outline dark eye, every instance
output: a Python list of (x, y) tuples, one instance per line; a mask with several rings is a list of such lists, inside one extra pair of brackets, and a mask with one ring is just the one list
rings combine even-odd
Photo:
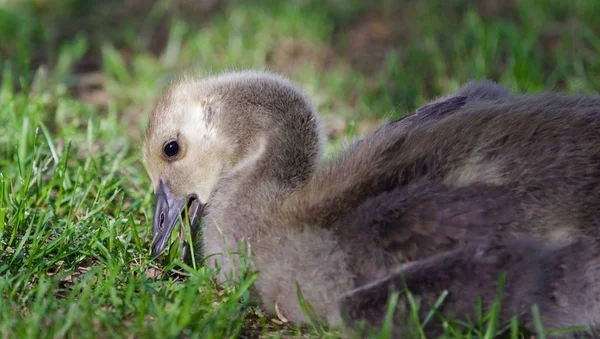
[(164, 155), (169, 158), (175, 157), (179, 152), (180, 148), (178, 143), (176, 140), (172, 140), (165, 143), (163, 150)]

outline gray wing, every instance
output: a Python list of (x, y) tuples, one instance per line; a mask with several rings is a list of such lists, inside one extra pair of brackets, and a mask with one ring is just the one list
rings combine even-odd
[[(347, 213), (349, 208), (354, 208), (357, 203), (362, 203), (362, 199), (388, 191), (407, 181), (398, 179), (399, 164), (397, 157), (400, 149), (408, 133), (415, 128), (435, 122), (456, 112), (466, 105), (475, 104), (484, 100), (501, 100), (509, 97), (509, 93), (500, 86), (490, 82), (470, 82), (457, 92), (418, 109), (415, 113), (384, 125), (378, 129), (346, 147), (333, 162), (321, 168), (306, 188), (308, 204), (306, 211), (302, 211), (302, 215), (317, 216), (319, 223), (327, 225), (338, 217)], [(425, 167), (434, 159), (424, 159), (415, 166)], [(341, 195), (355, 197), (344, 203), (339, 202)]]
[[(373, 246), (381, 249), (405, 262), (417, 260), (442, 252), (454, 249), (460, 245), (480, 242), (484, 240), (498, 240), (515, 238), (521, 235), (519, 224), (527, 222), (527, 215), (520, 204), (524, 199), (506, 187), (478, 184), (456, 188), (449, 188), (424, 179), (419, 182), (387, 191), (366, 200), (352, 212), (348, 214), (334, 224), (334, 228), (345, 231), (349, 238), (359, 233), (374, 240)], [(359, 249), (348, 249), (353, 252)]]

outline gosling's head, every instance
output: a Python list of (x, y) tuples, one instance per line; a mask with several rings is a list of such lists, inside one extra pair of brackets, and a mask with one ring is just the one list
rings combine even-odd
[[(221, 179), (233, 171), (260, 159), (262, 154), (269, 151), (266, 142), (268, 136), (278, 130), (291, 130), (287, 137), (294, 139), (293, 133), (298, 133), (297, 138), (304, 138), (303, 134), (312, 133), (306, 124), (315, 124), (312, 107), (291, 82), (281, 76), (269, 73), (245, 71), (220, 75), (202, 79), (184, 78), (169, 87), (160, 97), (151, 114), (143, 145), (143, 163), (154, 187), (155, 197), (152, 255), (156, 257), (167, 247), (168, 239), (181, 215), (187, 209), (193, 237), (197, 230), (204, 208)], [(183, 238), (185, 246), (184, 257), (189, 246)]]

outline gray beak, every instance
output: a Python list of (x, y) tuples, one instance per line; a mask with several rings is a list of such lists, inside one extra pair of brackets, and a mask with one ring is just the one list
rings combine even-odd
[[(153, 233), (154, 239), (151, 254), (155, 259), (167, 248), (168, 240), (175, 227), (180, 216), (185, 220), (185, 208), (187, 204), (188, 219), (190, 226), (192, 239), (194, 239), (197, 233), (204, 206), (194, 194), (188, 195), (186, 202), (174, 196), (169, 190), (168, 186), (161, 180), (158, 189), (155, 193), (155, 209), (153, 221)], [(180, 237), (184, 242), (183, 260), (185, 260), (191, 247), (184, 237), (184, 233), (180, 231)]]

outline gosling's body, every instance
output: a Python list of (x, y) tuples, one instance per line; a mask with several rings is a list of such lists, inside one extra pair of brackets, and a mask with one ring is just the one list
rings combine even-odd
[[(269, 74), (246, 72), (178, 83), (165, 93), (151, 118), (144, 148), (144, 161), (156, 188), (164, 181), (173, 196), (194, 194), (205, 204), (202, 246), (208, 264), (221, 266), (220, 279), (232, 270), (227, 250), (236, 250), (242, 238), (251, 246), (253, 263), (260, 272), (254, 287), (255, 296), (272, 312), (276, 304), (280, 313), (295, 323), (306, 319), (297, 299), (296, 282), (318, 315), (335, 325), (365, 319), (375, 326), (382, 320), (390, 290), (403, 290), (403, 277), (412, 291), (425, 302), (434, 302), (445, 288), (450, 294), (440, 311), (461, 317), (474, 312), (478, 293), (487, 304), (493, 301), (499, 270), (508, 271), (504, 305), (505, 316), (526, 312), (531, 304), (539, 304), (545, 324), (552, 328), (568, 325), (593, 325), (600, 320), (598, 257), (600, 186), (600, 99), (562, 96), (552, 94), (513, 96), (495, 83), (472, 83), (455, 94), (432, 103), (411, 116), (383, 127), (351, 145), (329, 164), (320, 162), (321, 139), (318, 120), (308, 100), (285, 78)], [(159, 151), (166, 141), (175, 138), (185, 144), (180, 158), (162, 159)], [(403, 333), (406, 317), (396, 316), (396, 333)], [(522, 318), (526, 326), (529, 318), (525, 313)]]

